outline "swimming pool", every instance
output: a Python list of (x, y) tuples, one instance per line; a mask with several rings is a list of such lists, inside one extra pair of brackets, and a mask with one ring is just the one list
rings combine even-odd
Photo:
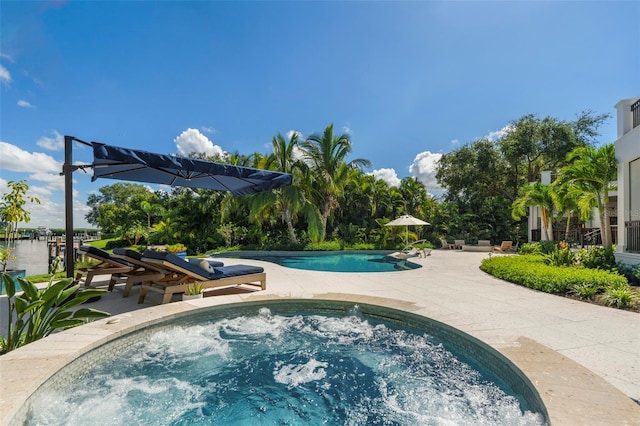
[(218, 254), (214, 257), (225, 257), (251, 259), (272, 262), (285, 267), (308, 270), (332, 272), (386, 272), (410, 270), (420, 268), (419, 264), (409, 261), (396, 259), (386, 256), (387, 252), (368, 253), (352, 251), (326, 252), (319, 251), (276, 251), (272, 252), (235, 252)]
[(86, 354), (58, 372), (29, 399), (26, 424), (266, 424), (353, 424), (477, 424), (532, 425), (547, 424), (548, 416), (538, 394), (518, 369), (493, 349), (453, 328), (417, 315), (371, 305), (319, 300), (278, 300), (227, 305), (144, 329), (115, 340)]

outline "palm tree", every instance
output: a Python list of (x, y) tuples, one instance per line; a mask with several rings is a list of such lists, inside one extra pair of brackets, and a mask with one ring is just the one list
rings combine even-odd
[(553, 186), (544, 184), (540, 182), (533, 183), (520, 188), (520, 195), (512, 204), (512, 216), (515, 220), (519, 220), (528, 213), (526, 208), (532, 206), (541, 208), (541, 214), (543, 231), (542, 240), (553, 240), (552, 223), (554, 212), (557, 208), (557, 197)]
[(398, 189), (402, 195), (405, 203), (405, 214), (410, 214), (419, 217), (424, 217), (423, 209), (427, 205), (428, 195), (424, 184), (415, 177), (407, 177), (402, 179)]
[(252, 196), (250, 208), (252, 219), (262, 223), (268, 219), (270, 211), (275, 211), (279, 213), (282, 221), (286, 224), (290, 242), (294, 244), (298, 243), (294, 223), (298, 214), (302, 212), (307, 217), (308, 221), (313, 222), (314, 211), (313, 206), (307, 199), (299, 183), (302, 171), (307, 167), (296, 155), (296, 151), (299, 141), (299, 134), (293, 132), (288, 141), (279, 133), (272, 139), (273, 153), (265, 160), (264, 167), (268, 169), (274, 169), (294, 175), (294, 184), (279, 189), (259, 193)]
[(608, 208), (609, 200), (609, 192), (616, 188), (611, 182), (616, 181), (618, 168), (615, 156), (615, 149), (613, 144), (607, 144), (598, 148), (590, 147), (581, 147), (572, 151), (567, 155), (567, 159), (570, 164), (561, 169), (559, 180), (565, 184), (569, 184), (575, 187), (571, 190), (578, 192), (578, 206), (583, 216), (588, 215), (591, 209), (595, 207), (599, 213), (600, 227), (602, 238), (602, 243), (605, 248), (610, 248), (612, 244), (612, 239)]
[(163, 206), (159, 204), (152, 203), (146, 200), (140, 201), (140, 207), (147, 217), (147, 226), (150, 230), (151, 226), (151, 217), (156, 215), (161, 216), (166, 212)]
[(365, 159), (357, 159), (346, 163), (346, 158), (352, 149), (349, 135), (345, 133), (335, 137), (333, 131), (333, 124), (329, 124), (322, 134), (314, 134), (300, 144), (304, 156), (310, 165), (313, 179), (312, 186), (320, 211), (321, 231), (318, 241), (323, 241), (326, 235), (327, 224), (330, 214), (338, 205), (338, 200), (346, 183), (349, 169), (370, 166), (370, 161)]

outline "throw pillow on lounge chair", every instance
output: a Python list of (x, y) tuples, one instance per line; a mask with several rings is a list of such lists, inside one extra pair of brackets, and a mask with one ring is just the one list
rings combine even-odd
[(209, 273), (215, 272), (214, 271), (214, 267), (224, 266), (223, 262), (218, 261), (199, 258), (189, 258), (188, 261), (193, 264), (197, 265), (204, 270)]

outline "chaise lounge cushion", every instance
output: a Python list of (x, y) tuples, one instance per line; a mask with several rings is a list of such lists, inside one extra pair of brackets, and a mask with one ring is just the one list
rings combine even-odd
[(210, 274), (209, 279), (217, 279), (261, 273), (265, 270), (261, 267), (246, 265), (231, 265), (227, 266), (216, 267), (214, 273)]
[[(174, 254), (167, 252), (148, 250), (146, 250), (142, 256), (144, 258), (148, 258), (166, 261), (176, 266), (187, 270), (204, 278), (211, 279), (210, 275), (214, 273), (204, 269), (200, 266), (200, 262), (197, 263), (188, 261)], [(210, 260), (205, 260), (212, 268), (224, 266), (222, 262)]]
[(107, 261), (111, 262), (115, 264), (130, 265), (128, 262), (112, 257), (110, 253), (101, 249), (92, 246), (86, 245), (82, 245), (79, 249), (80, 253), (85, 253), (91, 257), (92, 255), (98, 258), (101, 258)]
[(142, 258), (142, 254), (137, 251), (129, 249), (123, 248), (113, 248), (113, 253), (121, 256), (125, 256), (140, 261)]

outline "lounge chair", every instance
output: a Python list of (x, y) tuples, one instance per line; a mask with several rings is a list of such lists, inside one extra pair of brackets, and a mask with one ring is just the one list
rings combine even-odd
[(512, 241), (502, 241), (501, 245), (499, 246), (495, 246), (493, 247), (493, 251), (503, 252), (503, 253), (507, 252), (511, 252), (513, 247), (512, 246)]
[[(150, 282), (156, 280), (161, 280), (169, 272), (156, 264), (143, 261), (142, 257), (142, 253), (133, 250), (122, 248), (115, 248), (113, 251), (113, 257), (121, 260), (135, 266), (136, 269), (123, 274), (120, 278), (125, 280), (125, 287), (123, 293), (123, 297), (128, 297), (134, 285), (140, 284), (144, 282)], [(223, 266), (223, 262), (217, 262), (217, 266)]]
[(397, 259), (404, 260), (414, 257), (425, 257), (430, 256), (431, 249), (426, 249), (416, 246), (427, 241), (425, 240), (419, 240), (404, 247), (401, 251), (392, 253), (386, 256)]
[(162, 304), (170, 302), (172, 295), (176, 293), (184, 293), (188, 284), (200, 282), (205, 289), (211, 288), (247, 285), (256, 286), (263, 290), (266, 289), (266, 275), (263, 268), (249, 265), (213, 266), (221, 262), (203, 259), (198, 265), (185, 260), (173, 254), (165, 252), (159, 252), (147, 250), (142, 256), (142, 262), (154, 264), (169, 272), (161, 279), (142, 283), (138, 303), (143, 303), (148, 290), (163, 293)]
[(465, 244), (465, 240), (454, 240), (454, 249), (458, 249), (462, 250), (462, 248)]
[(441, 239), (441, 245), (443, 249), (453, 249), (455, 245), (447, 242), (446, 239)]
[(117, 279), (122, 277), (126, 273), (133, 271), (136, 268), (131, 264), (121, 259), (116, 258), (106, 251), (87, 245), (83, 245), (78, 249), (78, 253), (99, 261), (98, 264), (87, 267), (79, 268), (75, 278), (79, 283), (84, 276), (82, 283), (85, 287), (90, 287), (93, 279), (97, 275), (111, 275), (109, 286), (109, 291), (112, 291)]
[(478, 240), (478, 246), (490, 246), (490, 240)]

